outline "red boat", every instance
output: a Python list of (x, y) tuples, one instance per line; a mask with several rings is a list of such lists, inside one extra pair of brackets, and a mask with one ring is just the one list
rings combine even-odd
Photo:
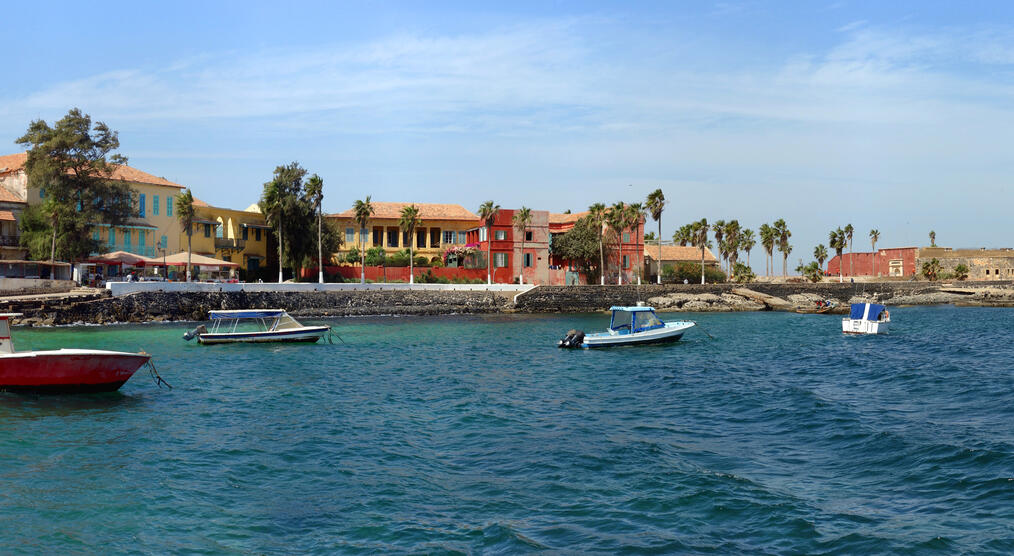
[(0, 390), (62, 393), (95, 392), (115, 391), (121, 387), (135, 372), (149, 361), (150, 355), (122, 352), (85, 349), (68, 349), (22, 352), (15, 352), (10, 330), (10, 318), (22, 316), (17, 313), (0, 314)]

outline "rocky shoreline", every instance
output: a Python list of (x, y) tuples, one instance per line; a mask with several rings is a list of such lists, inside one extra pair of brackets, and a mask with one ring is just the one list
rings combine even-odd
[(837, 306), (834, 312), (846, 312), (849, 304), (856, 302), (877, 302), (895, 306), (943, 304), (1014, 307), (1014, 284), (997, 282), (946, 284), (919, 282), (887, 282), (883, 283), (753, 284), (607, 286), (542, 286), (517, 296), (500, 292), (480, 291), (382, 290), (311, 292), (217, 292), (183, 293), (147, 292), (118, 297), (92, 296), (39, 300), (0, 300), (0, 311), (25, 313), (15, 324), (46, 325), (94, 324), (205, 320), (210, 309), (284, 308), (294, 315), (310, 317), (340, 317), (344, 316), (588, 312), (603, 311), (614, 305), (632, 305), (643, 302), (661, 311), (701, 312), (774, 311), (814, 312), (818, 301), (829, 300)]

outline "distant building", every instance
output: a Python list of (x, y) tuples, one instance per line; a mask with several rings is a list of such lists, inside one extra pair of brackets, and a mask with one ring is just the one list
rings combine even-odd
[[(325, 216), (337, 225), (342, 235), (343, 243), (340, 255), (360, 246), (360, 238), (364, 239), (365, 249), (381, 246), (387, 254), (393, 254), (412, 245), (416, 256), (422, 255), (430, 259), (443, 256), (444, 251), (453, 246), (464, 246), (467, 242), (466, 233), (476, 228), (478, 216), (457, 204), (416, 203), (400, 202), (372, 202), (375, 213), (369, 219), (367, 230), (359, 230), (352, 209)], [(412, 237), (400, 228), (401, 212), (403, 208), (413, 204), (418, 207), (420, 223)]]
[[(185, 187), (175, 183), (125, 165), (113, 165), (111, 180), (125, 182), (137, 195), (137, 214), (123, 225), (111, 227), (105, 224), (95, 224), (92, 230), (93, 239), (103, 242), (107, 251), (123, 251), (153, 258), (163, 250), (171, 254), (180, 251), (179, 241), (180, 227), (174, 213), (174, 199)], [(29, 188), (27, 174), (24, 167), (27, 161), (27, 152), (0, 156), (0, 187), (32, 206), (41, 204), (45, 198), (45, 188)]]
[(968, 270), (968, 280), (1014, 280), (1014, 249), (956, 249), (941, 247), (904, 247), (883, 249), (873, 252), (856, 253), (852, 254), (844, 253), (841, 257), (835, 256), (827, 264), (827, 274), (834, 276), (838, 274), (840, 265), (843, 277), (860, 276), (893, 277), (910, 277), (921, 273), (922, 265), (936, 257), (944, 274), (952, 273), (957, 265), (964, 264)]
[[(604, 275), (606, 284), (617, 284), (621, 278), (624, 284), (636, 283), (644, 271), (644, 243), (643, 239), (644, 221), (642, 217), (634, 227), (623, 230), (615, 242), (605, 245), (605, 267)], [(580, 265), (556, 255), (550, 255), (550, 285), (572, 285), (589, 283), (589, 278), (581, 270)], [(586, 211), (578, 213), (549, 215), (549, 231), (551, 236), (565, 233), (573, 229), (577, 221), (590, 214)], [(596, 259), (594, 267), (598, 266)]]
[[(27, 204), (23, 197), (5, 187), (0, 187), (0, 259), (16, 260), (25, 258), (27, 251), (20, 246), (20, 231), (19, 226), (21, 215)], [(5, 166), (4, 157), (0, 157), (0, 183), (4, 183), (4, 177), (14, 173)]]
[(891, 277), (910, 277), (917, 272), (916, 261), (918, 257), (919, 247), (902, 247), (881, 249), (875, 252), (845, 253), (840, 257), (836, 255), (827, 262), (827, 274), (837, 276), (841, 267), (843, 277), (862, 276)]
[(512, 283), (524, 273), (524, 284), (550, 284), (549, 229), (549, 212), (544, 210), (531, 210), (532, 222), (523, 232), (514, 227), (513, 220), (517, 209), (500, 209), (491, 228), (493, 236), (491, 246), (487, 244), (487, 229), (478, 217), (473, 224), (473, 229), (466, 232), (467, 245), (475, 245), (477, 250), (476, 267), (486, 268), (487, 247), (491, 249), (493, 261), (492, 270), (493, 283)]
[[(191, 241), (193, 252), (237, 264), (248, 273), (256, 274), (265, 264), (270, 227), (266, 223), (263, 215), (256, 204), (241, 210), (214, 207), (198, 199), (194, 199), (196, 216)], [(181, 230), (178, 240), (181, 250), (186, 250), (187, 238), (185, 230)]]
[[(662, 245), (661, 260), (661, 267), (663, 271), (666, 266), (674, 266), (679, 263), (701, 264), (701, 249), (692, 246)], [(644, 245), (645, 270), (643, 275), (653, 282), (659, 271), (659, 265), (657, 259), (659, 255), (659, 247), (657, 242), (653, 244), (649, 242)], [(704, 253), (704, 267), (718, 267), (718, 260), (710, 250), (705, 248)]]

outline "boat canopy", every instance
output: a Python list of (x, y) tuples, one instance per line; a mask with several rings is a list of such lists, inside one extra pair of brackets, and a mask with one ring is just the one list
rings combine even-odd
[(860, 303), (856, 304), (851, 304), (850, 314), (850, 318), (853, 319), (878, 320), (879, 316), (886, 308), (885, 306), (880, 304)]
[(209, 319), (231, 319), (254, 318), (275, 318), (285, 315), (286, 311), (282, 309), (264, 309), (260, 310), (229, 310), (209, 311)]
[(654, 311), (653, 307), (647, 306), (613, 306), (609, 309), (612, 311), (619, 311), (636, 312), (647, 311), (652, 312)]
[(625, 333), (628, 332), (635, 333), (662, 327), (666, 326), (655, 314), (653, 308), (649, 307), (612, 307), (612, 316), (610, 324), (610, 329)]

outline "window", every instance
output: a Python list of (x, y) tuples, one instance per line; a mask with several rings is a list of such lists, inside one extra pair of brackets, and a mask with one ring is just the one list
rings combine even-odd
[(215, 237), (218, 238), (223, 238), (224, 236), (224, 226), (220, 221), (219, 223), (215, 225)]
[(393, 228), (387, 229), (387, 246), (393, 248), (398, 247), (398, 230)]
[(243, 225), (242, 230), (242, 240), (248, 240), (248, 230), (250, 229)]
[(352, 245), (355, 241), (355, 228), (345, 228), (345, 243), (348, 245)]
[(427, 235), (425, 229), (421, 229), (417, 231), (416, 236), (417, 248), (426, 248), (426, 241)]
[(382, 242), (383, 230), (382, 228), (374, 228), (372, 235), (372, 242), (373, 246), (382, 246)]
[(623, 243), (628, 243), (631, 241), (631, 237), (629, 232), (624, 232), (623, 235)]
[(92, 239), (97, 242), (100, 241), (100, 231), (96, 228), (93, 232)]
[(623, 268), (630, 268), (630, 262), (629, 255), (624, 255), (623, 258)]
[(154, 215), (158, 215), (159, 213), (159, 203), (160, 199), (158, 195), (154, 195), (153, 197), (152, 208), (152, 214)]
[(462, 244), (467, 244), (467, 236), (466, 232), (457, 232), (459, 233), (457, 235), (458, 239), (457, 243)]
[(508, 259), (508, 253), (494, 253), (494, 268), (502, 268), (507, 267)]
[(167, 196), (166, 199), (166, 216), (170, 216), (170, 218), (173, 214), (173, 199), (175, 199), (171, 196)]
[(526, 267), (532, 267), (533, 265), (533, 260), (532, 253), (525, 253), (523, 259), (523, 266)]
[(45, 198), (45, 189), (40, 187), (39, 194), (40, 199)]
[(138, 233), (138, 246), (142, 246), (142, 247), (146, 245), (146, 231), (144, 230), (139, 230)]
[(108, 243), (111, 245), (115, 245), (115, 231), (113, 228), (109, 228), (108, 233)]
[(494, 236), (495, 240), (505, 240), (507, 239), (507, 235), (505, 230), (495, 230), (494, 232)]
[(167, 249), (167, 236), (162, 234), (159, 246), (163, 249)]
[(443, 231), (443, 244), (455, 244), (455, 231)]
[(128, 248), (131, 246), (131, 235), (130, 230), (123, 230), (123, 245)]
[(211, 237), (211, 225), (209, 224), (204, 224), (204, 237), (209, 238)]
[(221, 259), (227, 262), (231, 262), (231, 255), (223, 255)]
[(255, 241), (261, 241), (261, 229), (259, 228), (257, 229), (255, 229)]
[(430, 228), (430, 247), (439, 247), (441, 236), (441, 230), (438, 228)]
[(533, 232), (531, 231), (526, 231), (525, 234), (525, 241), (533, 241)]
[(146, 194), (139, 194), (139, 211), (138, 213), (139, 217), (144, 218), (146, 217)]
[(402, 234), (402, 245), (405, 247), (411, 247), (411, 236), (409, 232), (407, 231), (403, 231)]

